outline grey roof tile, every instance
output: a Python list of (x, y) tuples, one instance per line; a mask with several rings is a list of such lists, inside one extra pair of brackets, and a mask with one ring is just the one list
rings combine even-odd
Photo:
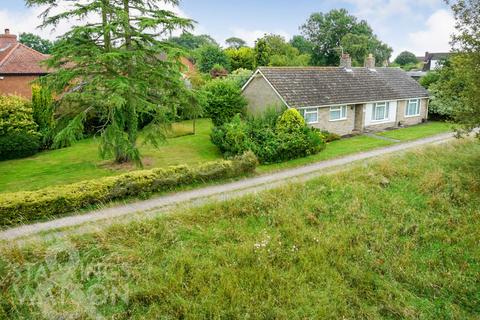
[(379, 68), (372, 70), (365, 68), (353, 68), (349, 71), (339, 67), (260, 67), (260, 71), (278, 92), (290, 107), (326, 106), (330, 105), (402, 99), (418, 97), (429, 97), (428, 92), (402, 70), (398, 68)]

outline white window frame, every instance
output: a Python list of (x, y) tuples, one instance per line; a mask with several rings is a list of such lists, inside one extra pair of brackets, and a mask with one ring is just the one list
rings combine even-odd
[[(388, 102), (376, 102), (378, 103), (373, 103), (372, 112), (372, 122), (383, 122), (387, 120), (389, 120), (390, 112), (390, 103)], [(383, 118), (379, 119), (378, 120), (376, 116), (377, 114), (376, 109), (379, 107), (384, 107), (384, 111)]]
[[(318, 107), (314, 108), (307, 108), (303, 109), (303, 115), (305, 120), (307, 124), (313, 124), (318, 123)], [(307, 115), (312, 115), (310, 114), (315, 114), (315, 121), (308, 121), (307, 119)]]
[[(343, 121), (347, 119), (347, 115), (348, 109), (346, 105), (342, 106), (338, 106), (330, 107), (329, 114), (329, 121), (332, 122), (339, 121)], [(340, 118), (332, 118), (332, 112), (340, 112)]]
[[(405, 117), (416, 117), (420, 116), (421, 112), (421, 106), (420, 99), (408, 99), (407, 102), (405, 110)], [(415, 103), (416, 105), (415, 109), (416, 113), (414, 114), (409, 114), (410, 105), (411, 103)]]

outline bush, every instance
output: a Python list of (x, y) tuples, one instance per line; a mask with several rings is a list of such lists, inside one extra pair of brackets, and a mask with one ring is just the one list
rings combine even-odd
[(329, 143), (330, 142), (334, 141), (342, 139), (341, 138), (341, 136), (335, 133), (332, 133), (328, 131), (323, 130), (321, 132), (325, 139), (325, 142)]
[(156, 192), (167, 191), (179, 186), (205, 182), (225, 178), (229, 178), (253, 172), (257, 164), (257, 158), (250, 151), (231, 161), (217, 161), (199, 165), (194, 167), (180, 166), (163, 169), (143, 170), (124, 174), (114, 177), (110, 177), (68, 185), (51, 187), (36, 191), (0, 194), (0, 225), (4, 226), (29, 222), (79, 210), (86, 207), (128, 197), (147, 195)]
[(26, 157), (35, 154), (38, 150), (40, 146), (40, 135), (37, 131), (37, 126), (33, 119), (33, 110), (31, 104), (26, 100), (22, 98), (14, 96), (0, 96), (0, 160), (12, 159)]
[(221, 152), (227, 157), (235, 156), (244, 152), (250, 150), (256, 155), (261, 163), (271, 163), (283, 161), (315, 154), (323, 150), (326, 145), (323, 136), (319, 130), (307, 127), (304, 122), (303, 118), (297, 119), (298, 111), (290, 109), (286, 111), (280, 116), (279, 113), (272, 110), (260, 117), (256, 118), (250, 118), (244, 121), (238, 116), (234, 118), (231, 122), (227, 123), (220, 127), (215, 127), (212, 132), (211, 138), (213, 143), (218, 146)]
[(239, 114), (243, 116), (246, 112), (247, 100), (242, 96), (241, 89), (233, 82), (228, 80), (216, 79), (207, 83), (199, 94), (203, 96), (200, 100), (204, 104), (205, 116), (211, 118), (214, 125), (216, 126), (220, 126), (227, 122), (231, 121), (235, 115)]
[(306, 124), (304, 119), (300, 114), (297, 109), (287, 109), (282, 115), (279, 119), (276, 126), (278, 131), (285, 132), (289, 133), (297, 131), (304, 127), (305, 127)]
[(242, 88), (250, 78), (252, 76), (253, 72), (253, 71), (246, 69), (237, 69), (231, 73), (227, 76), (227, 79), (235, 82), (239, 88)]

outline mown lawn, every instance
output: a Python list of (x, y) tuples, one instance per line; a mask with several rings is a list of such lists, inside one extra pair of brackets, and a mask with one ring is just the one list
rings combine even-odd
[[(112, 166), (110, 161), (104, 161), (99, 156), (97, 139), (86, 139), (68, 148), (58, 150), (43, 152), (29, 158), (0, 162), (0, 192), (13, 192), (21, 190), (34, 190), (53, 185), (66, 184), (108, 176), (116, 175), (136, 168), (132, 167)], [(197, 121), (197, 135), (187, 135), (170, 139), (158, 149), (150, 145), (142, 145), (140, 149), (144, 158), (145, 169), (183, 164), (191, 164), (219, 159), (221, 155), (216, 148), (210, 141), (211, 121), (202, 119)], [(191, 121), (173, 125), (172, 135), (181, 135), (192, 131)]]
[(480, 166), (480, 144), (476, 142), (455, 142), (358, 167), (348, 172), (319, 178), (306, 184), (296, 184), (231, 201), (215, 203), (196, 209), (187, 209), (151, 220), (115, 226), (93, 234), (19, 245), (6, 244), (0, 248), (0, 317), (5, 319), (26, 318), (97, 318), (101, 315), (113, 319), (362, 319), (478, 319), (480, 312), (479, 286), (480, 262)]
[(453, 131), (453, 124), (444, 122), (432, 121), (427, 123), (409, 127), (388, 131), (380, 133), (378, 135), (398, 140), (403, 141), (413, 140), (446, 132)]
[(257, 172), (262, 173), (266, 173), (294, 167), (296, 167), (312, 163), (339, 157), (355, 153), (369, 150), (394, 144), (394, 142), (373, 138), (368, 136), (356, 136), (351, 138), (347, 138), (335, 141), (328, 144), (326, 149), (318, 154), (302, 158), (292, 160), (281, 163), (278, 163), (266, 165), (262, 165), (257, 168)]
[[(94, 139), (87, 139), (65, 149), (43, 152), (29, 158), (0, 162), (0, 193), (30, 190), (36, 190), (49, 186), (66, 184), (108, 176), (116, 175), (137, 168), (130, 166), (115, 166), (109, 161), (102, 160), (98, 153), (98, 141)], [(223, 157), (210, 140), (211, 122), (206, 119), (197, 120), (197, 135), (187, 135), (192, 129), (191, 121), (174, 124), (171, 135), (180, 137), (172, 137), (163, 145), (158, 148), (148, 145), (141, 145), (140, 149), (144, 158), (145, 169), (183, 164), (192, 164), (220, 159)], [(343, 156), (354, 153), (390, 145), (395, 143), (366, 136), (351, 137), (330, 143), (325, 150), (318, 154), (277, 164), (259, 166), (257, 172), (261, 174)], [(450, 125), (437, 122), (388, 132), (380, 134), (401, 140), (409, 140), (448, 131)]]

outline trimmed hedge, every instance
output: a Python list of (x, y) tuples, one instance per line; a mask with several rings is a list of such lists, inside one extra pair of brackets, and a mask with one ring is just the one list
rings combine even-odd
[(55, 186), (36, 191), (21, 192), (0, 194), (0, 225), (3, 226), (19, 224), (51, 217), (80, 210), (89, 206), (134, 196), (142, 196), (157, 192), (167, 191), (179, 186), (205, 182), (225, 178), (230, 178), (253, 172), (258, 164), (257, 159), (252, 152), (248, 152), (230, 161), (226, 160), (211, 162), (192, 167), (184, 166), (179, 166), (162, 169), (136, 171), (113, 177), (109, 177), (96, 180), (86, 181), (68, 185)]

